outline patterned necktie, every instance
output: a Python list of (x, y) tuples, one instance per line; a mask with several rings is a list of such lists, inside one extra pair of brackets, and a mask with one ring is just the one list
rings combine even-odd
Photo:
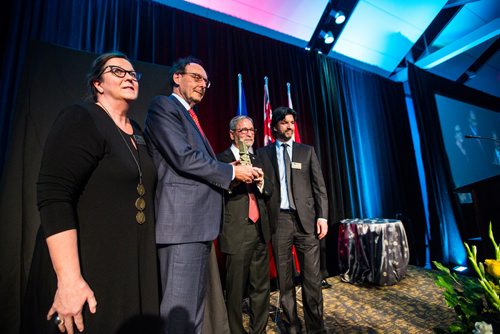
[(205, 135), (203, 131), (197, 116), (193, 110), (191, 109), (190, 108), (189, 113), (190, 115), (193, 120), (201, 133), (205, 138)]
[(291, 171), (291, 166), (290, 157), (288, 153), (287, 148), (289, 145), (285, 143), (282, 144), (283, 150), (283, 157), (285, 165), (285, 175), (287, 192), (290, 209), (291, 209), (295, 210), (296, 208), (294, 202), (292, 190)]

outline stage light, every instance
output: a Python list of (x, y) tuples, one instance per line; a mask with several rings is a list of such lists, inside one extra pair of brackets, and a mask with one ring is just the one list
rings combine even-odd
[(306, 51), (310, 51), (310, 47), (306, 46), (305, 49)]
[(453, 269), (453, 271), (457, 272), (462, 273), (468, 270), (469, 269), (465, 266), (462, 266), (458, 265), (460, 266), (455, 266)]
[(337, 24), (341, 24), (345, 22), (346, 18), (345, 14), (342, 11), (338, 10), (340, 11), (331, 10), (330, 15), (331, 16), (335, 19), (335, 23)]
[(334, 37), (332, 32), (330, 31), (326, 32), (326, 33), (322, 30), (320, 33), (320, 37), (324, 39), (324, 43), (327, 44), (332, 44), (334, 41)]

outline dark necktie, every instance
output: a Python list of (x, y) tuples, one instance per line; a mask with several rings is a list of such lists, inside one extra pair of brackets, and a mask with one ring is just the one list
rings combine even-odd
[(191, 109), (190, 108), (189, 113), (190, 115), (193, 120), (198, 128), (202, 135), (205, 136), (199, 121), (197, 116), (193, 110)]
[(285, 143), (282, 144), (283, 150), (283, 157), (285, 165), (285, 175), (288, 198), (290, 209), (291, 209), (295, 210), (296, 208), (294, 202), (292, 189), (291, 170), (291, 164), (290, 157), (288, 153), (287, 148), (289, 145)]

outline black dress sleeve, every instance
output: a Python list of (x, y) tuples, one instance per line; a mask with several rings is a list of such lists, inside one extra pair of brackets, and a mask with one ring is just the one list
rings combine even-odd
[(37, 184), (38, 207), (40, 212), (41, 224), (45, 237), (67, 230), (78, 228), (77, 202), (90, 176), (105, 153), (105, 142), (88, 110), (82, 105), (76, 105), (63, 110), (56, 119), (46, 141), (41, 163), (41, 167)]

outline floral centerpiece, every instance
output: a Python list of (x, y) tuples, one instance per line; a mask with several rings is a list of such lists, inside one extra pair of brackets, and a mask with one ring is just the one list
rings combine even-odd
[[(464, 243), (471, 264), (478, 277), (476, 278), (464, 277), (460, 277), (438, 262), (432, 261), (436, 267), (440, 272), (436, 276), (435, 284), (444, 289), (443, 294), (447, 305), (455, 310), (457, 317), (457, 321), (450, 325), (449, 330), (452, 333), (458, 333), (493, 334), (494, 330), (500, 333), (500, 247), (495, 241), (490, 222), (489, 229), (489, 237), (493, 244), (495, 252), (496, 259), (485, 259), (484, 264), (477, 259), (477, 249), (475, 245), (471, 247), (466, 243)], [(436, 329), (436, 332), (443, 332), (443, 330)]]

